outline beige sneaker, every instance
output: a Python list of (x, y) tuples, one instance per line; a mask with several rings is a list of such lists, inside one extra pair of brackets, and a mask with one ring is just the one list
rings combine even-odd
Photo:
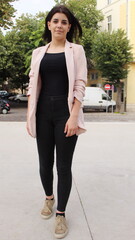
[(67, 234), (68, 233), (68, 229), (65, 217), (63, 216), (58, 215), (56, 218), (55, 223), (55, 231), (54, 236), (58, 239), (64, 238)]
[(50, 218), (53, 214), (53, 213), (52, 209), (55, 201), (54, 199), (52, 200), (46, 199), (45, 202), (44, 207), (41, 212), (41, 217), (45, 219), (46, 219)]

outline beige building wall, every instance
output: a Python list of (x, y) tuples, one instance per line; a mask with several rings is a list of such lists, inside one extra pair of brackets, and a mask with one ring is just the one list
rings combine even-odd
[(135, 108), (135, 63), (134, 63), (130, 65), (129, 74), (128, 74), (127, 89), (127, 99), (128, 109), (134, 110)]
[(102, 11), (102, 12), (104, 16), (104, 20), (100, 23), (99, 23), (101, 27), (101, 31), (108, 30), (108, 17), (111, 16), (112, 22), (112, 31), (121, 28), (126, 31), (128, 39), (129, 39), (132, 46), (133, 47), (132, 52), (134, 57), (134, 61), (130, 65), (129, 73), (127, 78), (125, 81), (125, 87), (126, 87), (125, 91), (127, 99), (127, 110), (135, 110), (135, 61), (135, 12), (135, 0), (97, 0), (97, 8)]
[[(130, 109), (134, 108), (135, 104), (135, 62), (134, 62), (130, 65), (130, 70), (128, 75), (127, 90), (128, 88), (127, 100), (128, 104), (130, 108)], [(135, 61), (135, 1), (133, 0), (129, 2), (129, 37), (130, 41), (133, 46), (133, 50), (132, 53), (133, 51), (134, 60)]]
[(134, 59), (135, 57), (135, 0), (133, 0), (129, 2), (129, 8), (130, 12), (129, 13), (129, 35), (132, 46), (133, 44), (133, 49)]
[(112, 29), (114, 30), (118, 29), (118, 27), (120, 24), (119, 12), (120, 6), (120, 1), (122, 0), (114, 0), (110, 1), (112, 2), (111, 4), (107, 4), (108, 0), (97, 0), (97, 8), (102, 11), (102, 12), (104, 16), (104, 20), (100, 23), (101, 29), (101, 30), (105, 31), (103, 30), (108, 30), (108, 16), (112, 15)]

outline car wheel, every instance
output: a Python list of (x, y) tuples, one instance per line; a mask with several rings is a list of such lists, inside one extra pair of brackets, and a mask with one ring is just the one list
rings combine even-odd
[(113, 109), (113, 113), (114, 111), (114, 105), (113, 107), (111, 106), (108, 107), (108, 112), (112, 112), (112, 107)]
[(8, 110), (6, 109), (2, 109), (2, 113), (5, 114), (9, 113), (8, 112)]
[(21, 102), (20, 99), (17, 99), (16, 102), (19, 103)]

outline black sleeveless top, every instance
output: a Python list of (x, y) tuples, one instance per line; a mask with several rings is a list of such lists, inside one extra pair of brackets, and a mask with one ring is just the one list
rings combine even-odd
[(51, 96), (68, 95), (68, 77), (66, 64), (65, 53), (63, 52), (61, 53), (45, 53), (45, 54), (42, 60), (41, 60), (39, 72), (41, 77), (42, 85), (40, 96), (40, 97), (44, 95), (45, 96)]

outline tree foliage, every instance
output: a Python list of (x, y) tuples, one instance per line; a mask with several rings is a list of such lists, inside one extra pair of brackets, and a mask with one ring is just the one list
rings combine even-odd
[(14, 17), (14, 14), (16, 11), (12, 5), (11, 3), (17, 1), (15, 0), (0, 0), (0, 27), (4, 27), (2, 28), (7, 29), (12, 25), (13, 25), (12, 17)]
[(102, 32), (97, 34), (93, 42), (93, 48), (92, 46), (93, 52), (93, 56), (92, 56), (95, 62), (95, 67), (101, 72), (102, 76), (102, 77), (106, 78), (106, 82), (108, 82), (116, 86), (118, 90), (118, 94), (117, 105), (119, 111), (120, 107), (121, 103), (120, 104), (122, 86), (122, 82), (121, 80), (126, 78), (127, 76), (129, 64), (133, 59), (131, 51), (132, 48), (129, 41), (126, 36), (125, 32), (123, 30), (119, 29), (116, 31), (111, 32), (113, 33), (106, 32)]
[[(23, 85), (28, 82), (28, 73), (30, 64), (30, 60), (32, 52), (32, 50), (36, 47), (44, 44), (41, 38), (42, 34), (40, 34), (40, 42), (38, 36), (36, 35), (40, 33), (38, 32), (42, 32), (43, 28), (41, 23), (41, 19), (43, 22), (43, 18), (44, 14), (41, 13), (36, 16), (28, 15), (29, 14), (24, 15), (24, 14), (19, 18), (17, 19), (15, 24), (11, 31), (8, 31), (4, 37), (1, 32), (0, 38), (1, 40), (1, 46), (3, 50), (0, 55), (0, 70), (1, 82), (6, 80), (7, 77), (10, 84), (10, 88), (21, 88), (23, 91)], [(37, 38), (38, 40), (38, 45), (37, 42)]]
[(4, 81), (5, 80), (6, 80), (7, 75), (6, 66), (7, 62), (6, 61), (6, 56), (5, 58), (6, 54), (5, 39), (1, 30), (0, 31), (0, 83), (1, 85)]
[(102, 32), (97, 34), (93, 42), (93, 59), (95, 60), (96, 66), (101, 72), (102, 76), (105, 77), (108, 82), (117, 86), (121, 83), (120, 80), (126, 78), (128, 71), (128, 65), (131, 60), (132, 62), (132, 55), (131, 50), (132, 48), (123, 30), (119, 29), (117, 31), (113, 31), (111, 35), (109, 32)]

